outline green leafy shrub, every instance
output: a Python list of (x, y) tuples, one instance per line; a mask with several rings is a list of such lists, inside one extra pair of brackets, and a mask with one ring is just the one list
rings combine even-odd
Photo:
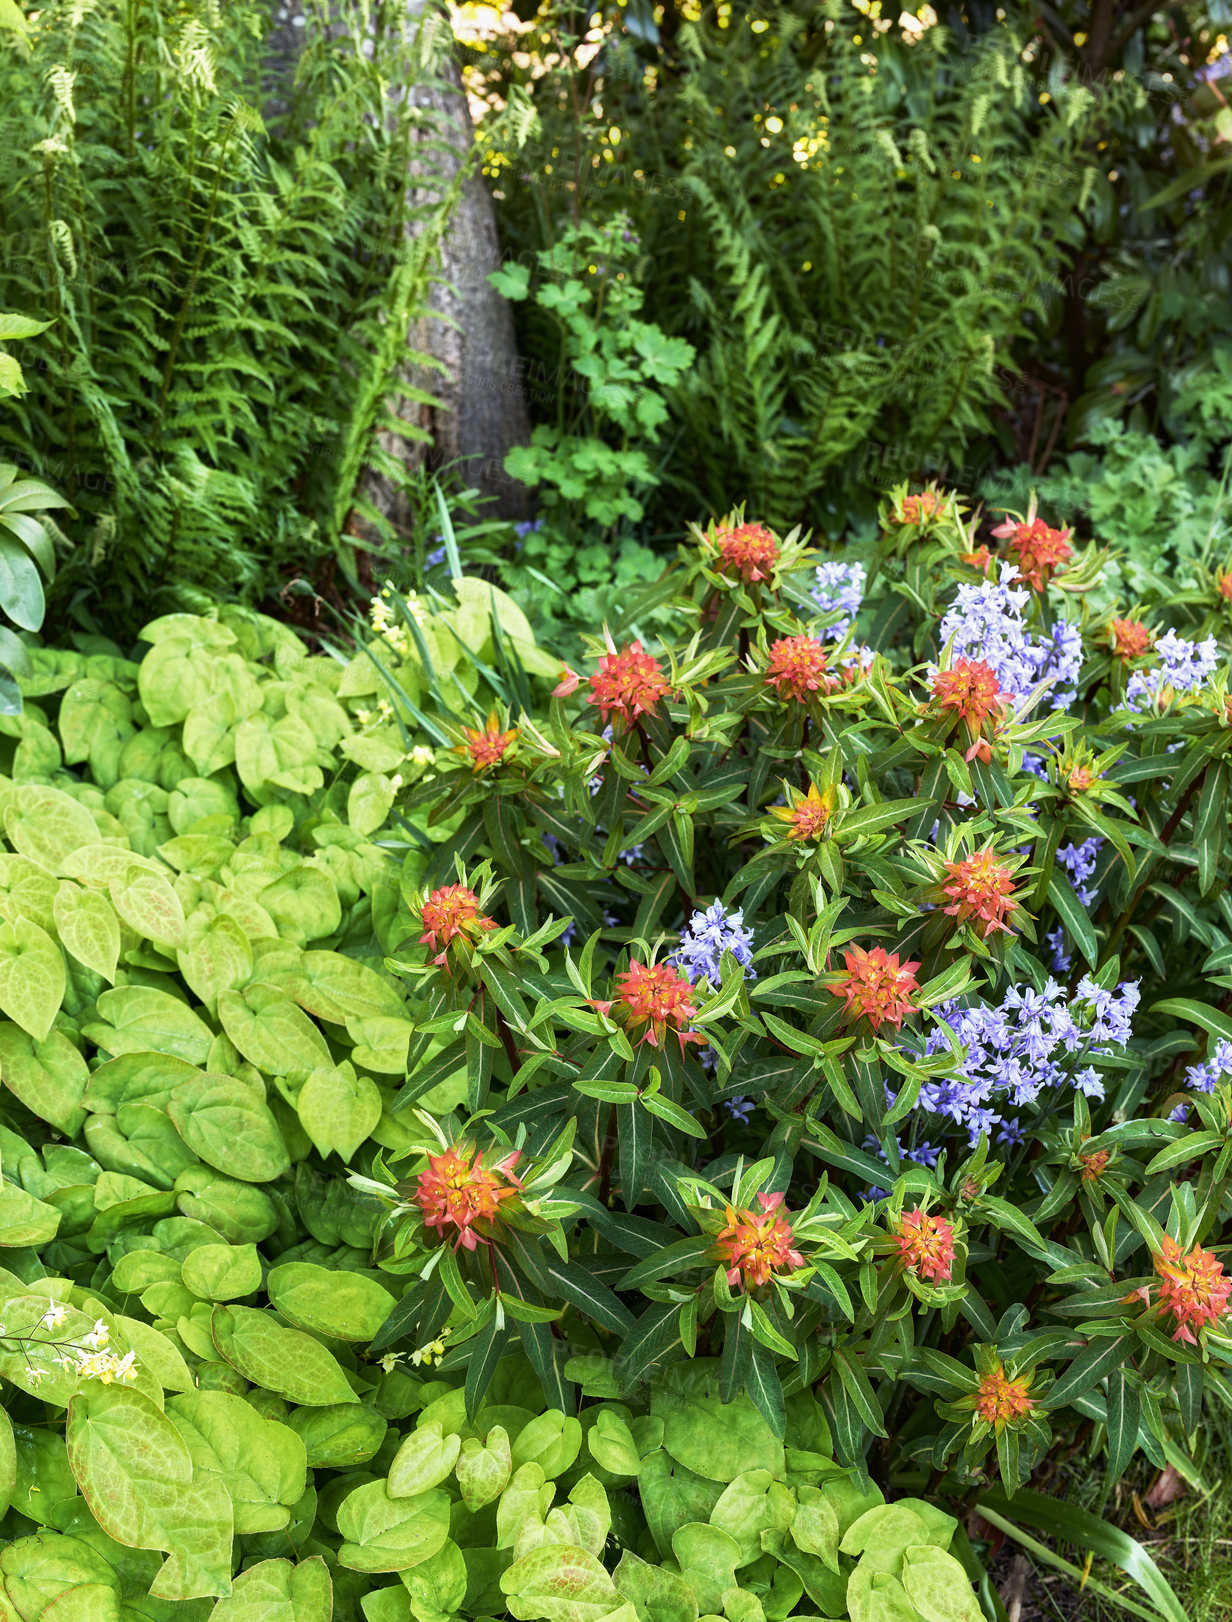
[[(674, 532), (700, 510), (717, 515), (746, 500), (763, 520), (784, 528), (799, 520), (839, 528), (852, 508), (871, 518), (889, 451), (903, 471), (988, 456), (1007, 366), (1054, 330), (1066, 260), (1108, 183), (1086, 156), (1086, 143), (1140, 87), (1049, 79), (1046, 94), (1011, 20), (979, 35), (860, 19), (837, 5), (665, 12), (662, 28), (628, 8), (582, 40), (567, 9), (541, 8), (538, 47), (520, 32), (474, 58), (474, 88), (503, 100), (518, 86), (532, 96), (541, 129), (516, 151), (489, 136), (507, 246), (519, 266), (560, 229), (559, 218), (631, 219), (639, 256), (631, 278), (646, 291), (645, 317), (698, 352), (671, 395), (671, 430), (662, 437), (663, 485), (647, 504), (655, 528)], [(520, 329), (529, 367), (556, 368), (555, 336), (528, 318)]]
[[(1177, 1622), (1175, 1598), (1143, 1549), (1077, 1509), (1068, 1532), (1023, 1485), (1060, 1443), (1089, 1456), (1105, 1496), (1139, 1453), (1158, 1466), (1187, 1462), (1204, 1401), (1227, 1396), (1226, 1210), (1232, 1029), (1210, 987), (1221, 987), (1229, 935), (1222, 873), (1230, 738), (1219, 646), (1090, 607), (1106, 558), (1030, 514), (979, 547), (952, 495), (896, 491), (882, 510), (882, 540), (859, 566), (739, 519), (693, 532), (661, 580), (627, 607), (671, 612), (682, 634), (653, 651), (599, 640), (583, 679), (536, 646), (514, 603), (481, 580), (458, 579), (452, 600), (388, 595), (352, 654), (310, 656), (291, 632), (237, 608), (146, 626), (140, 662), (89, 638), (80, 650), (37, 650), (0, 779), (1, 1371), (13, 1437), (7, 1583), (15, 1560), (42, 1559), (39, 1525), (89, 1547), (51, 1550), (145, 1613), (213, 1598), (333, 1586), (336, 1615), (356, 1616), (374, 1577), (441, 1561), (379, 1605), (576, 1622), (534, 1540), (587, 1552), (598, 1617), (630, 1606), (773, 1622), (847, 1607), (854, 1622), (910, 1606), (933, 1622), (935, 1572), (969, 1609), (944, 1553), (944, 1512), (1095, 1541)], [(556, 1509), (530, 1484), (528, 1549), (446, 1484), (480, 1416), (560, 1452)], [(764, 1468), (796, 1501), (785, 1534), (730, 1568), (713, 1486)], [(838, 1532), (812, 1493), (890, 1491), (892, 1519)], [(697, 1405), (714, 1476), (668, 1443), (667, 1408)], [(587, 1433), (607, 1511), (561, 1438)], [(727, 1459), (726, 1442), (754, 1431), (779, 1465)], [(139, 1486), (104, 1495), (111, 1459)], [(44, 1373), (29, 1339), (61, 1339)]]
[[(62, 537), (49, 512), (69, 504), (41, 481), (20, 477), (18, 467), (0, 462), (0, 607), (12, 622), (26, 632), (37, 632), (42, 626), (45, 611), (44, 578), (51, 580), (55, 573), (55, 541)], [(29, 672), (29, 656), (19, 636), (6, 626), (0, 625), (0, 710), (16, 714), (22, 702), (15, 677)], [(27, 391), (24, 376), (16, 358), (0, 350), (0, 401), (19, 397)], [(0, 343), (33, 336), (45, 330), (47, 324), (0, 312)]]
[(107, 7), (41, 6), (22, 52), (0, 41), (0, 121), (7, 175), (1, 212), (0, 305), (54, 320), (55, 338), (42, 347), (38, 384), (0, 425), (0, 439), (23, 465), (61, 485), (89, 523), (62, 570), (59, 591), (69, 623), (132, 635), (153, 610), (202, 608), (220, 593), (253, 603), (275, 594), (290, 576), (334, 564), (355, 584), (354, 543), (343, 540), (365, 466), (392, 469), (373, 440), (391, 396), (422, 403), (430, 397), (398, 379), (407, 333), (426, 307), (434, 250), (457, 188), (414, 205), (397, 177), (435, 172), (434, 116), (419, 96), (387, 97), (387, 84), (433, 85), (450, 40), (429, 11), (414, 19), (400, 2), (385, 7), (377, 27), (364, 6), (342, 5), (331, 28), (310, 28), (294, 86), (282, 88), (277, 126), (267, 131), (258, 107), (269, 16), (259, 4)]

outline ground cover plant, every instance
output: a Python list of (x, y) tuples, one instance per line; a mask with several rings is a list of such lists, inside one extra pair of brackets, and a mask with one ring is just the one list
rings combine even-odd
[[(822, 554), (736, 514), (683, 540), (677, 560), (573, 670), (536, 644), (514, 603), (446, 558), (447, 588), (376, 598), (361, 647), (311, 654), (289, 630), (242, 609), (153, 621), (132, 656), (100, 642), (33, 653), (22, 715), (5, 719), (0, 967), (3, 1204), (4, 1600), (17, 1615), (232, 1616), (266, 1600), (302, 1616), (595, 1618), (998, 1617), (967, 1523), (1067, 1538), (1104, 1561), (1092, 1582), (1128, 1615), (1185, 1615), (1146, 1551), (1096, 1513), (1134, 1458), (1189, 1470), (1202, 1407), (1228, 1401), (1225, 1242), (1232, 1023), (1226, 1010), (1226, 755), (1231, 734), (1220, 593), (1175, 625), (1150, 603), (1091, 609), (1106, 555), (1033, 512), (1004, 515), (981, 543), (953, 492), (896, 490), (886, 498), (876, 550)], [(1082, 1455), (1100, 1483), (1092, 1507), (1054, 1506), (1030, 1480), (1057, 1447)], [(635, 626), (654, 609), (679, 633), (642, 645)]]

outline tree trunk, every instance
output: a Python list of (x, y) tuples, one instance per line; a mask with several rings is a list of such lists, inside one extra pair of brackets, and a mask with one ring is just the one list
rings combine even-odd
[[(445, 369), (417, 367), (408, 359), (403, 379), (437, 397), (439, 407), (396, 405), (392, 409), (405, 419), (410, 414), (431, 436), (428, 442), (382, 433), (381, 446), (411, 469), (424, 465), (437, 469), (456, 462), (462, 480), (492, 499), (484, 512), (510, 518), (524, 517), (529, 509), (529, 491), (503, 471), (506, 452), (531, 438), (510, 307), (486, 279), (501, 263), (493, 202), (482, 177), (473, 166), (441, 246), (429, 317), (420, 320), (407, 336), (408, 349), (433, 356)], [(440, 184), (448, 185), (466, 161), (475, 137), (457, 63), (449, 61), (446, 86), (411, 86), (415, 103), (440, 114), (437, 135), (452, 151), (433, 153), (432, 163)], [(299, 0), (276, 2), (267, 49), (269, 77), (266, 105), (275, 114), (283, 110), (282, 87), (291, 84), (310, 23)], [(369, 470), (361, 491), (400, 530), (409, 530), (409, 512), (395, 481)], [(412, 167), (406, 184), (424, 200), (423, 178)], [(407, 17), (417, 20), (423, 6), (412, 0)]]

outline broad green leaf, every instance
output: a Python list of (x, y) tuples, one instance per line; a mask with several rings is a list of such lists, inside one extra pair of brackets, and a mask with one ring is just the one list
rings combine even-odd
[(209, 1622), (330, 1622), (333, 1615), (333, 1588), (328, 1566), (319, 1554), (293, 1562), (288, 1559), (268, 1559), (246, 1568), (235, 1579), (231, 1594), (218, 1601), (210, 1614)]
[(0, 922), (0, 1010), (38, 1042), (46, 1041), (64, 997), (67, 983), (63, 956), (57, 944), (36, 923), (20, 918), (13, 922)]
[(391, 1497), (384, 1481), (374, 1481), (356, 1488), (344, 1498), (337, 1511), (338, 1531), (344, 1540), (338, 1552), (339, 1563), (354, 1570), (373, 1573), (406, 1571), (436, 1555), (448, 1539), (450, 1503), (447, 1493), (435, 1489), (410, 1497)]
[(367, 1405), (339, 1404), (320, 1408), (296, 1408), (291, 1411), (286, 1421), (304, 1443), (309, 1468), (351, 1469), (370, 1460), (385, 1440), (388, 1428), (386, 1419)]
[(292, 1001), (276, 988), (254, 983), (241, 992), (224, 991), (218, 997), (218, 1015), (224, 1030), (244, 1058), (266, 1074), (283, 1076), (333, 1065), (329, 1048), (316, 1026)]
[(143, 937), (161, 946), (174, 949), (183, 946), (186, 940), (186, 925), (182, 903), (165, 876), (134, 867), (125, 877), (112, 879), (108, 891), (112, 903), (121, 920)]
[(204, 1470), (218, 1475), (234, 1506), (235, 1531), (240, 1534), (276, 1531), (288, 1524), (290, 1507), (302, 1496), (306, 1483), (306, 1456), (303, 1442), (290, 1428), (276, 1420), (262, 1418), (243, 1397), (216, 1390), (195, 1390), (167, 1399), (167, 1414), (189, 1447), (195, 1480)]
[(23, 784), (18, 786), (4, 809), (4, 826), (7, 839), (17, 852), (54, 873), (63, 873), (65, 860), (76, 850), (99, 840), (99, 829), (89, 811), (75, 799), (58, 789), (36, 784)]
[(440, 1422), (426, 1423), (406, 1437), (390, 1465), (387, 1486), (390, 1497), (402, 1499), (415, 1496), (437, 1486), (453, 1473), (461, 1448), (461, 1438), (456, 1434), (444, 1435)]
[(278, 1265), (268, 1273), (267, 1286), (272, 1306), (292, 1325), (309, 1331), (342, 1339), (370, 1342), (396, 1304), (394, 1295), (373, 1279), (351, 1271), (331, 1269), (305, 1262)]
[(61, 1220), (61, 1213), (54, 1207), (40, 1201), (12, 1182), (5, 1181), (0, 1187), (0, 1246), (9, 1247), (39, 1246), (55, 1238)]
[(191, 1251), (182, 1264), (183, 1285), (194, 1294), (205, 1300), (226, 1302), (255, 1293), (261, 1286), (262, 1274), (261, 1261), (254, 1243), (234, 1245), (203, 1245)]
[(189, 1449), (171, 1420), (144, 1394), (118, 1385), (91, 1384), (70, 1401), (66, 1436), (70, 1466), (86, 1501), (104, 1533), (129, 1547), (166, 1550), (170, 1554), (151, 1591), (165, 1598), (183, 1599), (225, 1594), (231, 1587), (232, 1515), (230, 1501), (219, 1477), (203, 1472), (195, 1479)]
[(909, 1599), (926, 1622), (982, 1622), (983, 1613), (966, 1573), (958, 1560), (939, 1547), (908, 1547), (904, 1558), (902, 1582)]
[(319, 1066), (313, 1069), (296, 1096), (296, 1108), (302, 1127), (322, 1157), (335, 1152), (348, 1163), (380, 1121), (383, 1108), (381, 1093), (371, 1078), (357, 1074), (351, 1064), (345, 1062), (338, 1066)]
[(107, 1052), (117, 1057), (132, 1054), (168, 1056), (198, 1067), (206, 1063), (213, 1039), (211, 1029), (185, 1002), (162, 991), (140, 985), (125, 985), (103, 993), (96, 1003), (100, 1019), (109, 1023), (85, 1027), (85, 1033)]
[(166, 1111), (187, 1145), (209, 1165), (244, 1182), (261, 1183), (275, 1180), (289, 1169), (290, 1163), (283, 1137), (271, 1112), (249, 1085), (231, 1078), (206, 1072), (185, 1081), (175, 1088)]
[(503, 1426), (494, 1425), (483, 1442), (474, 1437), (463, 1440), (456, 1466), (456, 1474), (463, 1501), (469, 1512), (473, 1514), (500, 1496), (509, 1482), (512, 1471), (511, 1450), (508, 1435)]
[(110, 983), (114, 982), (121, 941), (119, 921), (115, 909), (107, 897), (98, 891), (87, 890), (67, 879), (59, 886), (53, 904), (55, 927), (61, 943), (78, 961), (102, 975)]
[(60, 1030), (52, 1030), (45, 1041), (37, 1042), (13, 1023), (0, 1024), (0, 1072), (7, 1087), (29, 1109), (70, 1139), (77, 1134), (85, 1118), (85, 1111), (82, 1105), (90, 1072), (78, 1048)]
[(280, 1325), (269, 1312), (250, 1308), (219, 1305), (214, 1308), (211, 1321), (212, 1338), (222, 1358), (255, 1384), (304, 1406), (321, 1406), (359, 1401), (337, 1360), (309, 1334)]
[(595, 1622), (621, 1607), (621, 1596), (601, 1562), (583, 1548), (564, 1545), (544, 1545), (522, 1556), (501, 1576), (500, 1583), (510, 1614), (523, 1622), (545, 1618), (547, 1622)]

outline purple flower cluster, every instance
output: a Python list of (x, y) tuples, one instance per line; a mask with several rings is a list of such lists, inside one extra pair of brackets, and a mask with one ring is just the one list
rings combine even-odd
[(827, 614), (841, 611), (844, 617), (820, 633), (822, 641), (839, 641), (845, 636), (863, 601), (867, 572), (862, 564), (831, 561), (818, 566), (815, 573), (815, 583), (809, 594), (821, 612)]
[[(1086, 883), (1094, 874), (1099, 852), (1105, 841), (1101, 836), (1093, 836), (1079, 844), (1072, 843), (1057, 850), (1056, 861), (1068, 877), (1080, 904), (1088, 909), (1097, 901), (1098, 889)], [(1067, 973), (1071, 966), (1073, 957), (1065, 950), (1065, 933), (1062, 925), (1044, 935), (1046, 942), (1053, 952), (1052, 967), (1054, 973)]]
[(1193, 692), (1203, 686), (1215, 672), (1219, 661), (1218, 643), (1213, 635), (1200, 642), (1189, 641), (1181, 637), (1173, 628), (1155, 640), (1154, 649), (1159, 664), (1149, 669), (1135, 672), (1129, 678), (1126, 693), (1127, 708), (1141, 710), (1151, 707), (1163, 689), (1170, 687), (1177, 692)]
[(1193, 1090), (1211, 1094), (1221, 1078), (1232, 1073), (1232, 1042), (1220, 1039), (1216, 1044), (1213, 1052), (1208, 1060), (1201, 1064), (1188, 1067), (1185, 1073), (1186, 1084)]
[(694, 983), (704, 981), (716, 989), (721, 981), (721, 957), (728, 950), (744, 970), (746, 978), (756, 978), (756, 972), (752, 967), (753, 935), (743, 924), (742, 908), (728, 913), (718, 899), (707, 909), (695, 911), (690, 921), (681, 932), (679, 949), (671, 961)]
[(1033, 1104), (1045, 1090), (1069, 1084), (1089, 1098), (1102, 1099), (1105, 1086), (1096, 1068), (1088, 1063), (1077, 1069), (1075, 1061), (1108, 1054), (1125, 1046), (1131, 1033), (1131, 1020), (1139, 1001), (1138, 982), (1124, 982), (1113, 991), (1105, 990), (1084, 975), (1072, 999), (1064, 986), (1050, 979), (1041, 992), (1027, 986), (1010, 987), (1000, 1007), (944, 1005), (937, 1012), (942, 1025), (928, 1034), (924, 1052), (930, 1057), (946, 1050), (951, 1032), (967, 1051), (955, 1077), (923, 1085), (918, 1107), (966, 1127), (971, 1145), (999, 1125), (998, 1142), (1017, 1143), (1023, 1128), (1003, 1110)]
[(1081, 634), (1077, 626), (1058, 618), (1051, 630), (1036, 638), (1030, 635), (1022, 614), (1032, 595), (1027, 589), (1013, 586), (1019, 572), (1014, 565), (1002, 565), (998, 579), (960, 585), (955, 599), (943, 618), (939, 632), (943, 647), (953, 639), (953, 659), (968, 658), (982, 661), (995, 671), (1001, 690), (1021, 700), (1042, 682), (1048, 680), (1052, 709), (1066, 708), (1072, 700), (1083, 657)]

